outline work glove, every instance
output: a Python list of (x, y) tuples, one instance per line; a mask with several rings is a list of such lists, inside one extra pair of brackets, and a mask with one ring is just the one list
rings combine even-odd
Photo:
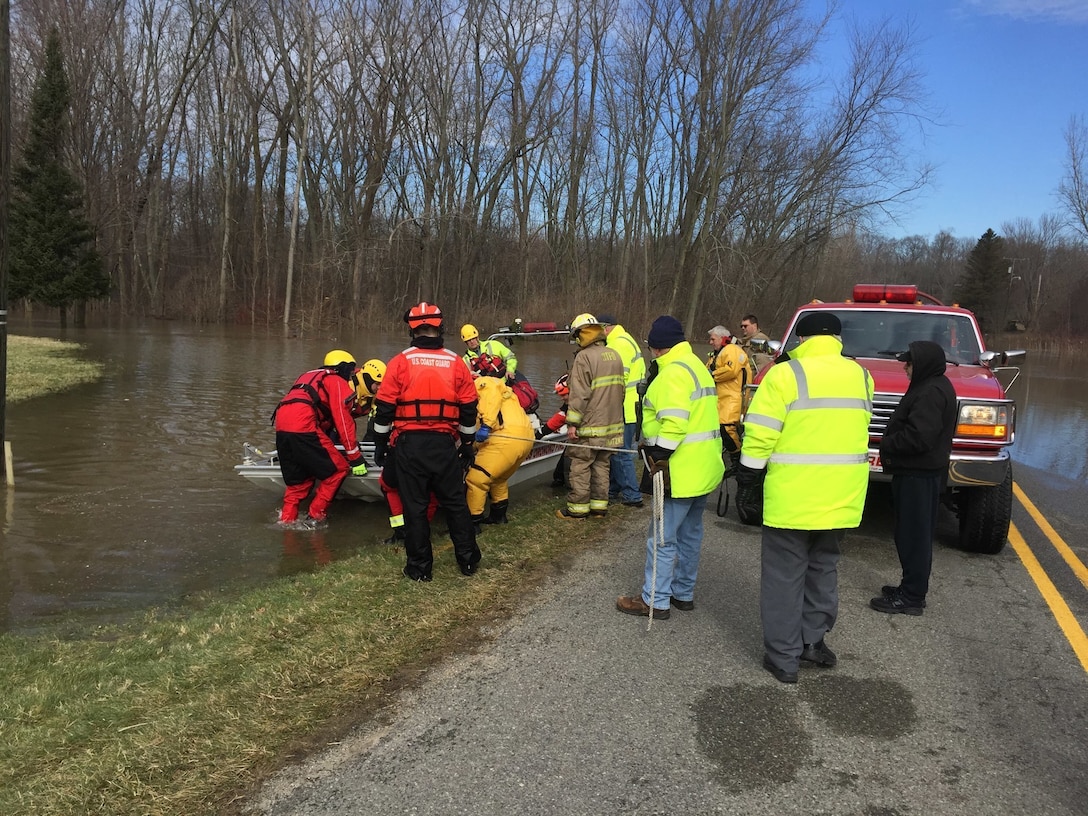
[(376, 465), (380, 467), (384, 464), (388, 454), (389, 440), (389, 435), (375, 435), (374, 439), (374, 460)]
[(366, 476), (368, 472), (367, 467), (364, 460), (359, 462), (359, 463), (351, 467), (351, 474), (355, 476)]
[(535, 429), (534, 432), (535, 438), (538, 440), (542, 438), (545, 434), (545, 427), (547, 426), (543, 426)]
[(475, 456), (475, 451), (474, 444), (475, 435), (471, 433), (469, 434), (460, 434), (460, 440), (461, 444), (457, 450), (458, 457), (464, 470), (468, 470), (473, 463)]
[(483, 443), (487, 441), (492, 430), (486, 425), (481, 425), (475, 434), (475, 441), (479, 443)]
[(661, 472), (664, 490), (666, 496), (671, 496), (671, 477), (668, 458), (672, 452), (657, 446), (648, 446), (644, 444), (639, 444), (639, 451), (645, 466), (640, 492), (649, 495), (653, 493), (652, 478), (655, 474)]
[(739, 518), (742, 523), (749, 525), (757, 525), (762, 523), (763, 503), (763, 485), (766, 474), (766, 469), (755, 469), (739, 463), (736, 472), (737, 489), (735, 500)]

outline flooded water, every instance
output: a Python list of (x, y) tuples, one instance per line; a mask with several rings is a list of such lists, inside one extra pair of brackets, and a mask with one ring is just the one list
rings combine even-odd
[[(407, 345), (406, 335), (359, 334), (338, 338), (291, 339), (246, 331), (161, 323), (138, 329), (88, 329), (63, 335), (86, 345), (86, 355), (106, 364), (106, 377), (96, 383), (8, 407), (7, 436), (14, 449), (16, 486), (7, 492), (0, 543), (0, 631), (25, 632), (60, 623), (82, 626), (115, 621), (149, 607), (174, 605), (196, 591), (252, 586), (275, 576), (297, 572), (376, 544), (389, 535), (385, 505), (340, 500), (333, 505), (328, 530), (313, 533), (285, 532), (274, 524), (280, 496), (253, 486), (234, 473), (246, 440), (265, 450), (275, 447), (269, 414), (299, 373), (319, 365), (328, 349), (347, 348), (360, 362), (373, 356), (387, 359)], [(532, 340), (517, 344), (520, 365), (541, 392), (543, 411), (559, 407), (550, 385), (565, 369), (572, 347), (563, 341)], [(58, 337), (59, 332), (15, 325), (10, 332)]]
[[(107, 375), (99, 382), (8, 407), (7, 434), (15, 453), (16, 487), (6, 492), (0, 546), (0, 631), (29, 632), (59, 625), (83, 627), (114, 622), (150, 608), (177, 605), (193, 593), (209, 590), (231, 591), (318, 566), (380, 542), (389, 533), (384, 505), (342, 501), (334, 504), (329, 530), (311, 533), (281, 531), (274, 523), (280, 497), (251, 485), (233, 473), (245, 441), (266, 449), (273, 444), (269, 413), (298, 374), (317, 365), (330, 348), (346, 348), (361, 362), (370, 357), (389, 358), (407, 344), (406, 336), (358, 333), (338, 338), (286, 339), (275, 333), (160, 323), (139, 328), (71, 330), (63, 337), (86, 344), (86, 356), (104, 362)], [(1074, 360), (1029, 359), (1012, 392), (1019, 402), (1016, 459), (1075, 481), (1088, 478), (1088, 385)], [(521, 367), (541, 393), (544, 416), (559, 406), (550, 386), (565, 370), (573, 348), (563, 341), (536, 339), (516, 344)], [(13, 325), (12, 333), (60, 337), (54, 329)], [(552, 494), (542, 487), (527, 489), (542, 497)]]

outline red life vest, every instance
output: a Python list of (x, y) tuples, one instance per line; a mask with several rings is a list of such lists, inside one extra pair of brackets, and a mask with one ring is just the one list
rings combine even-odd
[(414, 431), (441, 431), (456, 435), (459, 431), (462, 405), (476, 401), (476, 393), (469, 370), (460, 356), (447, 349), (428, 349), (411, 347), (390, 361), (377, 398), (394, 404), (394, 438), (399, 432)]

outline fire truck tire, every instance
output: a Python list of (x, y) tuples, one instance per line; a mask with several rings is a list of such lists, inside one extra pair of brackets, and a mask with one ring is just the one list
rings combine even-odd
[(1012, 503), (1012, 469), (1011, 462), (1003, 482), (999, 485), (962, 489), (959, 493), (959, 546), (966, 551), (987, 554), (998, 554), (1006, 544), (1011, 519)]

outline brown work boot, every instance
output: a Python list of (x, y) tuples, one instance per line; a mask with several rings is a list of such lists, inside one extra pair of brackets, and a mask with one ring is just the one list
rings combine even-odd
[[(621, 596), (617, 599), (616, 608), (620, 611), (626, 614), (641, 616), (649, 616), (651, 608), (644, 602), (640, 596)], [(662, 620), (668, 619), (670, 615), (670, 609), (655, 609), (653, 611), (653, 619)]]
[(572, 514), (569, 509), (564, 507), (557, 510), (555, 514), (557, 518), (568, 520), (585, 520), (589, 515), (581, 514)]

